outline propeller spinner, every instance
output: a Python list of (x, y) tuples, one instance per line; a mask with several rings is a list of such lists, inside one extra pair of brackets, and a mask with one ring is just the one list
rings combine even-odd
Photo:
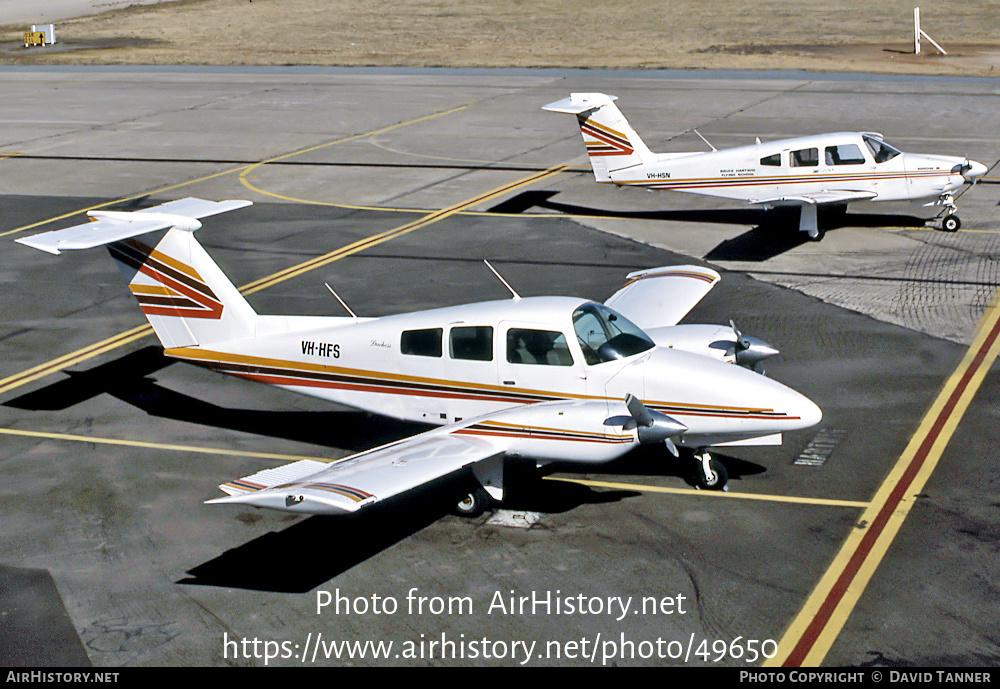
[(648, 409), (635, 395), (627, 394), (625, 400), (626, 405), (637, 430), (639, 441), (643, 443), (650, 443), (663, 442), (674, 457), (679, 457), (679, 452), (671, 438), (688, 430), (687, 426), (664, 414)]
[(736, 339), (729, 354), (734, 356), (737, 364), (753, 370), (756, 368), (757, 364), (766, 359), (779, 353), (779, 350), (764, 341), (742, 334), (736, 326), (733, 320), (729, 320)]

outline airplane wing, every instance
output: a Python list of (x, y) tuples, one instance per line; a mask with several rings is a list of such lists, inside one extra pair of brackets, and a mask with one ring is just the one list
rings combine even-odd
[(503, 454), (503, 448), (499, 442), (452, 433), (454, 426), (430, 431), (330, 463), (312, 460), (303, 460), (263, 471), (219, 485), (228, 496), (207, 501), (208, 504), (242, 504), (310, 514), (336, 514), (351, 513), (376, 502), (403, 493), (472, 464)]
[(786, 206), (819, 205), (841, 203), (845, 203), (853, 201), (871, 200), (877, 196), (876, 192), (857, 190), (825, 190), (809, 194), (751, 200), (751, 203), (767, 206)]
[(721, 278), (717, 272), (708, 268), (688, 265), (648, 269), (627, 274), (627, 284), (604, 303), (643, 329), (675, 325), (708, 293)]
[(314, 460), (303, 460), (263, 471), (219, 485), (228, 496), (206, 501), (210, 504), (243, 504), (305, 514), (336, 514), (351, 513), (392, 496), (398, 495), (472, 465), (487, 492), (499, 487), (492, 483), (497, 468), (492, 462), (507, 453), (545, 458), (573, 456), (591, 461), (607, 461), (627, 451), (635, 442), (635, 430), (607, 424), (609, 417), (627, 419), (629, 412), (622, 401), (612, 406), (605, 399), (583, 400), (570, 399), (536, 403), (513, 407), (438, 428), (330, 463)]

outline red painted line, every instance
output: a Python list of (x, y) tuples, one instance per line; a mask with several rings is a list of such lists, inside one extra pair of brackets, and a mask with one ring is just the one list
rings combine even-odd
[(859, 544), (813, 619), (783, 664), (786, 668), (800, 666), (825, 628), (831, 617), (866, 559), (924, 463), (930, 451), (953, 412), (957, 404), (1000, 333), (1000, 320), (997, 320), (938, 415), (903, 474)]

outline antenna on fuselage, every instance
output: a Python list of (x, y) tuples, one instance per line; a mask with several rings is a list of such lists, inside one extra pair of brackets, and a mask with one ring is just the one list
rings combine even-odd
[(344, 301), (332, 288), (328, 283), (324, 283), (325, 286), (351, 316), (355, 321), (359, 320), (357, 316)]
[(705, 143), (711, 148), (713, 152), (718, 150), (696, 129), (692, 129), (693, 132)]
[(513, 299), (516, 301), (521, 299), (521, 297), (489, 262), (489, 261), (484, 259), (484, 262), (491, 271), (513, 295)]

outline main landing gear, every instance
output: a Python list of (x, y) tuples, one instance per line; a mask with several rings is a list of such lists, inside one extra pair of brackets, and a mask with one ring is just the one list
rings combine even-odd
[(484, 513), (492, 504), (492, 499), (486, 491), (481, 487), (475, 487), (460, 496), (453, 508), (454, 513), (461, 517), (472, 518), (478, 517)]
[(453, 507), (454, 513), (462, 517), (471, 518), (478, 517), (493, 506), (503, 501), (504, 469), (504, 456), (497, 456), (479, 462), (472, 467), (472, 476), (468, 478), (464, 489), (458, 494), (458, 498)]

